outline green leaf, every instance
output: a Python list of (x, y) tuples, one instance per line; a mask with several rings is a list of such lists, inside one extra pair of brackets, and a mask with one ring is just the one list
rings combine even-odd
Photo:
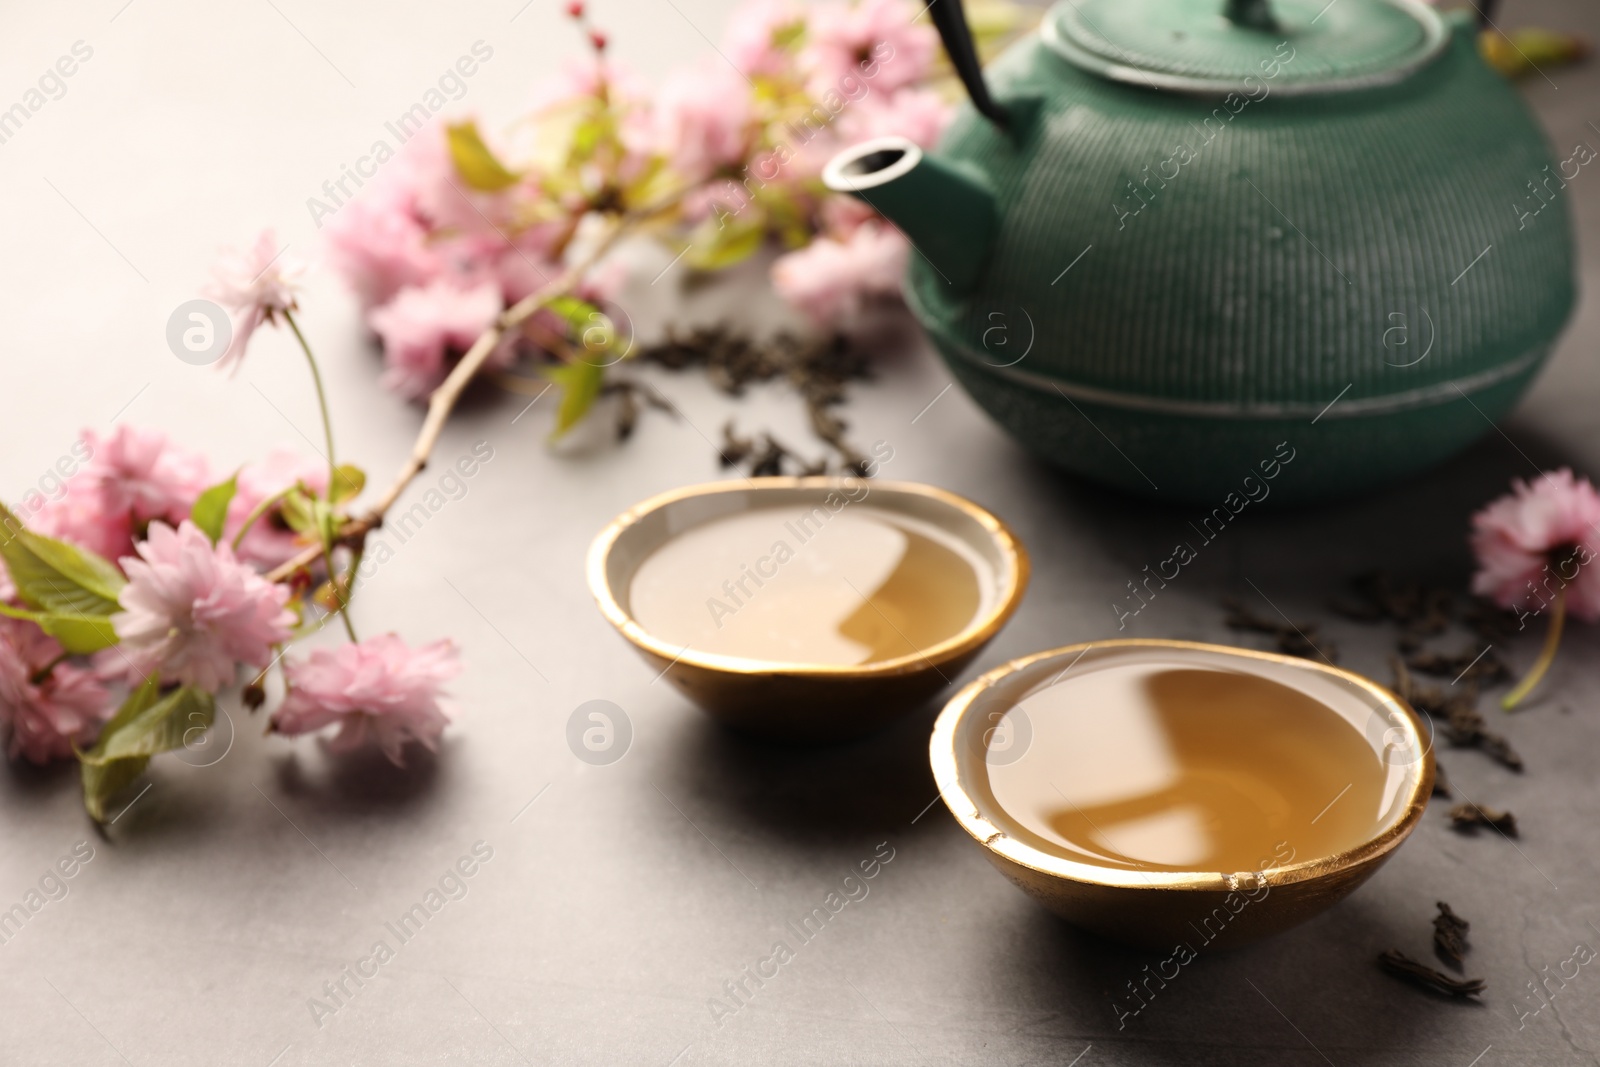
[(214, 719), (215, 703), (213, 694), (186, 685), (160, 695), (153, 678), (140, 686), (108, 724), (94, 747), (82, 757), (86, 762), (101, 763), (150, 756), (182, 747), (195, 731), (208, 728)]
[(771, 33), (771, 42), (775, 48), (783, 50), (793, 50), (803, 43), (806, 32), (806, 22), (798, 17), (795, 21), (774, 28)]
[(743, 219), (724, 216), (720, 227), (714, 217), (697, 228), (683, 260), (690, 268), (702, 271), (714, 271), (727, 268), (747, 258), (759, 250), (764, 241), (766, 232), (763, 221), (759, 218)]
[(81, 776), (86, 810), (97, 823), (105, 823), (107, 814), (106, 805), (110, 799), (132, 784), (143, 771), (148, 763), (148, 758), (136, 760), (125, 760), (107, 764), (81, 763)]
[(682, 179), (667, 166), (664, 158), (657, 156), (649, 159), (638, 172), (621, 190), (621, 200), (625, 209), (654, 207), (662, 202), (680, 186)]
[(108, 616), (69, 615), (43, 612), (36, 620), (41, 629), (60, 643), (65, 651), (78, 655), (86, 655), (115, 645), (121, 640)]
[(280, 513), (286, 525), (297, 533), (308, 535), (316, 533), (317, 527), (313, 496), (303, 484), (298, 485), (286, 494), (280, 504)]
[(0, 504), (0, 554), (21, 597), (29, 606), (48, 612), (80, 616), (109, 616), (119, 611), (118, 597), (126, 580), (114, 565), (90, 551), (26, 530), (12, 513)]
[(592, 155), (601, 144), (611, 136), (613, 126), (607, 115), (602, 111), (584, 117), (574, 127), (572, 133), (572, 151), (574, 156), (580, 159), (586, 159)]
[(88, 752), (80, 753), (85, 807), (96, 821), (105, 822), (107, 801), (137, 778), (153, 755), (182, 747), (213, 724), (215, 715), (214, 695), (186, 686), (161, 694), (158, 678), (152, 677), (133, 691), (102, 732), (98, 741)]
[(363, 490), (366, 483), (365, 471), (355, 465), (345, 464), (336, 468), (333, 473), (328, 495), (330, 503), (336, 505), (355, 497)]
[(573, 359), (604, 365), (616, 361), (603, 358), (615, 347), (618, 340), (618, 330), (612, 318), (594, 304), (571, 296), (554, 299), (548, 306), (548, 310), (560, 317), (565, 323), (568, 337), (574, 348)]
[(448, 145), (457, 172), (472, 189), (485, 192), (500, 191), (517, 183), (520, 176), (509, 170), (496, 158), (483, 140), (474, 122), (470, 120), (459, 124), (447, 125), (446, 130)]
[(210, 487), (200, 494), (192, 508), (190, 518), (209, 538), (214, 545), (221, 539), (225, 525), (230, 504), (237, 491), (237, 473), (226, 481)]
[(562, 388), (562, 397), (552, 438), (558, 438), (564, 435), (586, 415), (600, 394), (606, 368), (599, 364), (579, 361), (546, 370), (544, 375)]
[(115, 645), (119, 639), (108, 615), (79, 615), (25, 610), (0, 602), (0, 615), (33, 622), (46, 634), (56, 639), (67, 653), (84, 655)]
[(548, 310), (563, 319), (572, 330), (580, 330), (590, 324), (592, 317), (602, 314), (594, 304), (572, 296), (560, 296), (550, 301), (546, 306)]

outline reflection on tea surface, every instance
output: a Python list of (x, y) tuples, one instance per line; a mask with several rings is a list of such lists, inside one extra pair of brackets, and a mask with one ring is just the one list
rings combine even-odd
[(667, 541), (641, 563), (630, 586), (630, 608), (638, 623), (655, 638), (701, 652), (778, 662), (842, 665), (865, 664), (917, 653), (960, 633), (977, 617), (993, 590), (988, 568), (966, 544), (932, 525), (861, 503), (838, 511), (794, 506), (758, 508), (702, 523)]
[(1390, 773), (1358, 727), (1333, 707), (1296, 688), (1250, 673), (1149, 663), (1113, 664), (1071, 675), (1021, 702), (1033, 738), (1022, 759), (988, 766), (989, 784), (997, 806), (1046, 849), (1095, 864), (1158, 870), (1241, 872), (1259, 870), (1280, 841), (1290, 843), (1298, 860), (1325, 857), (1363, 843), (1373, 837), (1388, 810)]

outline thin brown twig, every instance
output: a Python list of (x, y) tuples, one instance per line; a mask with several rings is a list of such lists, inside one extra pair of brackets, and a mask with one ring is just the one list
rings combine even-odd
[[(583, 275), (638, 223), (672, 207), (672, 201), (623, 216), (587, 254), (563, 271), (558, 277), (501, 313), (490, 328), (480, 335), (430, 397), (425, 417), (410, 454), (393, 482), (363, 515), (347, 519), (334, 536), (335, 544), (359, 544), (366, 534), (382, 525), (384, 516), (424, 467), (461, 395), (508, 332), (575, 287)], [(324, 552), (321, 544), (309, 546), (265, 575), (268, 581), (279, 582), (316, 561)]]

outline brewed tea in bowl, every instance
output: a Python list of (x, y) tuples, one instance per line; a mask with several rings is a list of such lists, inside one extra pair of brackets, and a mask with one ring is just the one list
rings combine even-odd
[(825, 741), (861, 735), (924, 703), (953, 680), (1014, 612), (1027, 582), (1028, 563), (1021, 545), (999, 519), (970, 501), (928, 485), (823, 477), (769, 477), (688, 487), (647, 500), (619, 516), (597, 537), (589, 556), (589, 582), (603, 613), (665, 678), (720, 721), (747, 732), (796, 741)]
[(1008, 878), (1055, 913), (1104, 936), (1166, 950), (1178, 944), (1240, 943), (1286, 928), (1328, 907), (1369, 877), (1420, 820), (1434, 777), (1431, 745), (1413, 712), (1387, 690), (1351, 672), (1297, 658), (1221, 646), (1176, 641), (1112, 640), (1045, 652), (1006, 664), (969, 684), (941, 713), (931, 743), (931, 760), (941, 795), (957, 820)]

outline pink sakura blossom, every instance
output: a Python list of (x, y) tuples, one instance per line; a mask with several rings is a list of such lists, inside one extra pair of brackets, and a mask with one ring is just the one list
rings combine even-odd
[(937, 34), (926, 19), (919, 20), (918, 5), (911, 0), (862, 0), (854, 4), (832, 3), (817, 6), (811, 13), (809, 38), (799, 60), (807, 72), (809, 89), (819, 97), (832, 90), (847, 95), (848, 79), (866, 80), (875, 92), (891, 92), (924, 78), (937, 50)]
[[(382, 381), (384, 386), (414, 400), (424, 398), (444, 380), (448, 372), (447, 354), (464, 352), (492, 323), (503, 307), (499, 286), (489, 283), (462, 290), (445, 281), (436, 281), (425, 287), (403, 289), (391, 302), (370, 312), (368, 322), (383, 344), (386, 366)], [(491, 364), (504, 367), (512, 355), (509, 348), (491, 358)]]
[(448, 279), (458, 288), (469, 289), (489, 280), (497, 281), (508, 303), (518, 300), (560, 273), (547, 259), (555, 239), (567, 226), (562, 216), (530, 224), (525, 218), (533, 209), (538, 190), (523, 184), (495, 194), (471, 190), (459, 177), (447, 149), (442, 126), (417, 133), (382, 178), (329, 222), (330, 257), (368, 310), (389, 302), (403, 288), (422, 288), (439, 279)]
[(390, 634), (312, 651), (305, 660), (286, 659), (283, 666), (287, 685), (286, 697), (272, 717), (272, 729), (286, 735), (303, 735), (337, 723), (341, 727), (329, 745), (336, 751), (346, 751), (371, 741), (394, 763), (403, 767), (402, 747), (413, 739), (433, 752), (449, 719), (441, 688), (461, 671), (458, 652), (452, 641), (440, 640), (413, 650), (397, 635)]
[(846, 146), (889, 135), (903, 136), (924, 148), (931, 148), (939, 139), (955, 111), (939, 93), (929, 89), (905, 88), (891, 94), (871, 93), (845, 109), (838, 119), (840, 141)]
[(590, 54), (569, 61), (553, 74), (547, 76), (536, 84), (531, 95), (530, 105), (535, 114), (540, 115), (570, 107), (597, 96), (603, 86), (610, 101), (628, 111), (649, 100), (652, 90), (650, 84), (630, 68), (614, 60)]
[(228, 350), (217, 364), (237, 366), (242, 359), (253, 333), (264, 323), (274, 322), (277, 315), (293, 310), (304, 265), (285, 252), (286, 246), (280, 246), (273, 231), (267, 228), (258, 235), (253, 245), (246, 249), (225, 251), (213, 266), (213, 281), (205, 294), (229, 310), (232, 316), (234, 334)]
[(617, 161), (617, 178), (625, 183), (641, 176), (650, 163), (654, 146), (654, 129), (650, 113), (654, 89), (650, 84), (624, 65), (595, 53), (568, 64), (535, 87), (532, 103), (534, 117), (540, 120), (575, 120), (597, 105), (601, 93), (618, 127), (617, 135), (623, 150), (623, 158)]
[(899, 294), (908, 251), (905, 239), (887, 225), (866, 222), (844, 238), (820, 237), (804, 248), (780, 256), (772, 266), (772, 280), (780, 296), (821, 323), (838, 326), (858, 316), (868, 299)]
[[(517, 216), (524, 213), (534, 192), (528, 185), (519, 183), (495, 192), (475, 190), (463, 180), (456, 168), (443, 125), (436, 125), (419, 133), (403, 149), (402, 156), (412, 187), (417, 210), (434, 231), (485, 233), (504, 240), (503, 234), (513, 232)], [(496, 157), (505, 160), (506, 154), (487, 133), (483, 133)]]
[(290, 589), (267, 581), (246, 564), (240, 563), (225, 540), (214, 547), (206, 534), (188, 520), (175, 530), (161, 521), (151, 524), (147, 539), (137, 546), (138, 555), (120, 561), (130, 581), (119, 596), (123, 610), (111, 618), (129, 666), (140, 676), (158, 672), (164, 678), (213, 692), (233, 680), (238, 662), (262, 669), (269, 664), (272, 646), (287, 641), (296, 616), (285, 608)]
[[(237, 475), (236, 492), (230, 504), (226, 524), (225, 538), (231, 544), (244, 522), (263, 501), (300, 482), (319, 494), (326, 494), (329, 472), (325, 463), (301, 455), (288, 448), (275, 448), (261, 462), (245, 465)], [(297, 534), (283, 524), (279, 508), (274, 506), (254, 522), (237, 547), (240, 559), (269, 569), (287, 561), (306, 545)]]
[(821, 234), (845, 238), (863, 224), (872, 222), (882, 225), (882, 218), (871, 206), (852, 195), (829, 195), (821, 201), (818, 211)]
[(790, 68), (793, 56), (792, 41), (804, 32), (804, 12), (790, 0), (754, 0), (740, 5), (731, 15), (724, 33), (720, 50), (739, 71), (752, 78), (780, 76)]
[(8, 753), (11, 758), (22, 757), (39, 764), (73, 755), (73, 744), (87, 748), (111, 711), (110, 695), (90, 671), (67, 663), (56, 664), (45, 677), (36, 680), (38, 673), (62, 654), (60, 646), (31, 623), (0, 617), (0, 725), (8, 734)]
[(631, 276), (630, 266), (622, 256), (612, 256), (602, 260), (587, 271), (576, 285), (575, 293), (579, 298), (592, 304), (603, 305), (613, 301)]
[(428, 229), (420, 215), (409, 175), (394, 169), (402, 166), (397, 159), (383, 178), (345, 206), (328, 222), (327, 239), (331, 261), (358, 295), (364, 309), (387, 302), (403, 287), (427, 284), (444, 270), (436, 250), (430, 245)]
[(725, 66), (701, 65), (677, 70), (669, 76), (655, 97), (654, 117), (657, 151), (668, 159), (675, 173), (692, 182), (703, 181), (719, 169), (742, 162), (750, 147), (756, 117), (750, 89), (742, 77)]
[(1600, 619), (1600, 534), (1600, 495), (1589, 480), (1576, 478), (1568, 468), (1542, 474), (1531, 483), (1514, 481), (1512, 493), (1497, 499), (1473, 516), (1471, 542), (1480, 567), (1472, 579), (1473, 592), (1490, 597), (1504, 609), (1542, 607), (1565, 584), (1566, 606), (1574, 617), (1592, 622)]
[(554, 240), (568, 225), (566, 219), (539, 224), (517, 231), (481, 230), (477, 232), (459, 231), (437, 244), (444, 267), (443, 279), (459, 290), (470, 290), (489, 282), (498, 287), (506, 304), (512, 304), (560, 275), (562, 268), (547, 258)]
[[(106, 494), (81, 476), (68, 483), (66, 490), (60, 497), (48, 500), (25, 522), (28, 528), (43, 535), (68, 542), (93, 552), (108, 560), (115, 560), (133, 550), (134, 522), (129, 510), (109, 511), (106, 505)], [(179, 498), (181, 506), (173, 509), (182, 515), (187, 515), (190, 502), (200, 490), (189, 493), (189, 486), (185, 485)]]
[[(195, 498), (209, 485), (208, 465), (203, 455), (174, 445), (160, 431), (140, 429), (124, 424), (103, 439), (94, 430), (84, 429), (83, 438), (94, 454), (77, 477), (99, 494), (100, 515), (129, 517), (137, 524), (159, 519), (173, 524), (187, 516)], [(93, 508), (81, 497), (74, 499), (72, 521), (87, 526), (97, 521)], [(65, 515), (53, 521), (69, 522)], [(74, 541), (81, 538), (60, 534)]]

